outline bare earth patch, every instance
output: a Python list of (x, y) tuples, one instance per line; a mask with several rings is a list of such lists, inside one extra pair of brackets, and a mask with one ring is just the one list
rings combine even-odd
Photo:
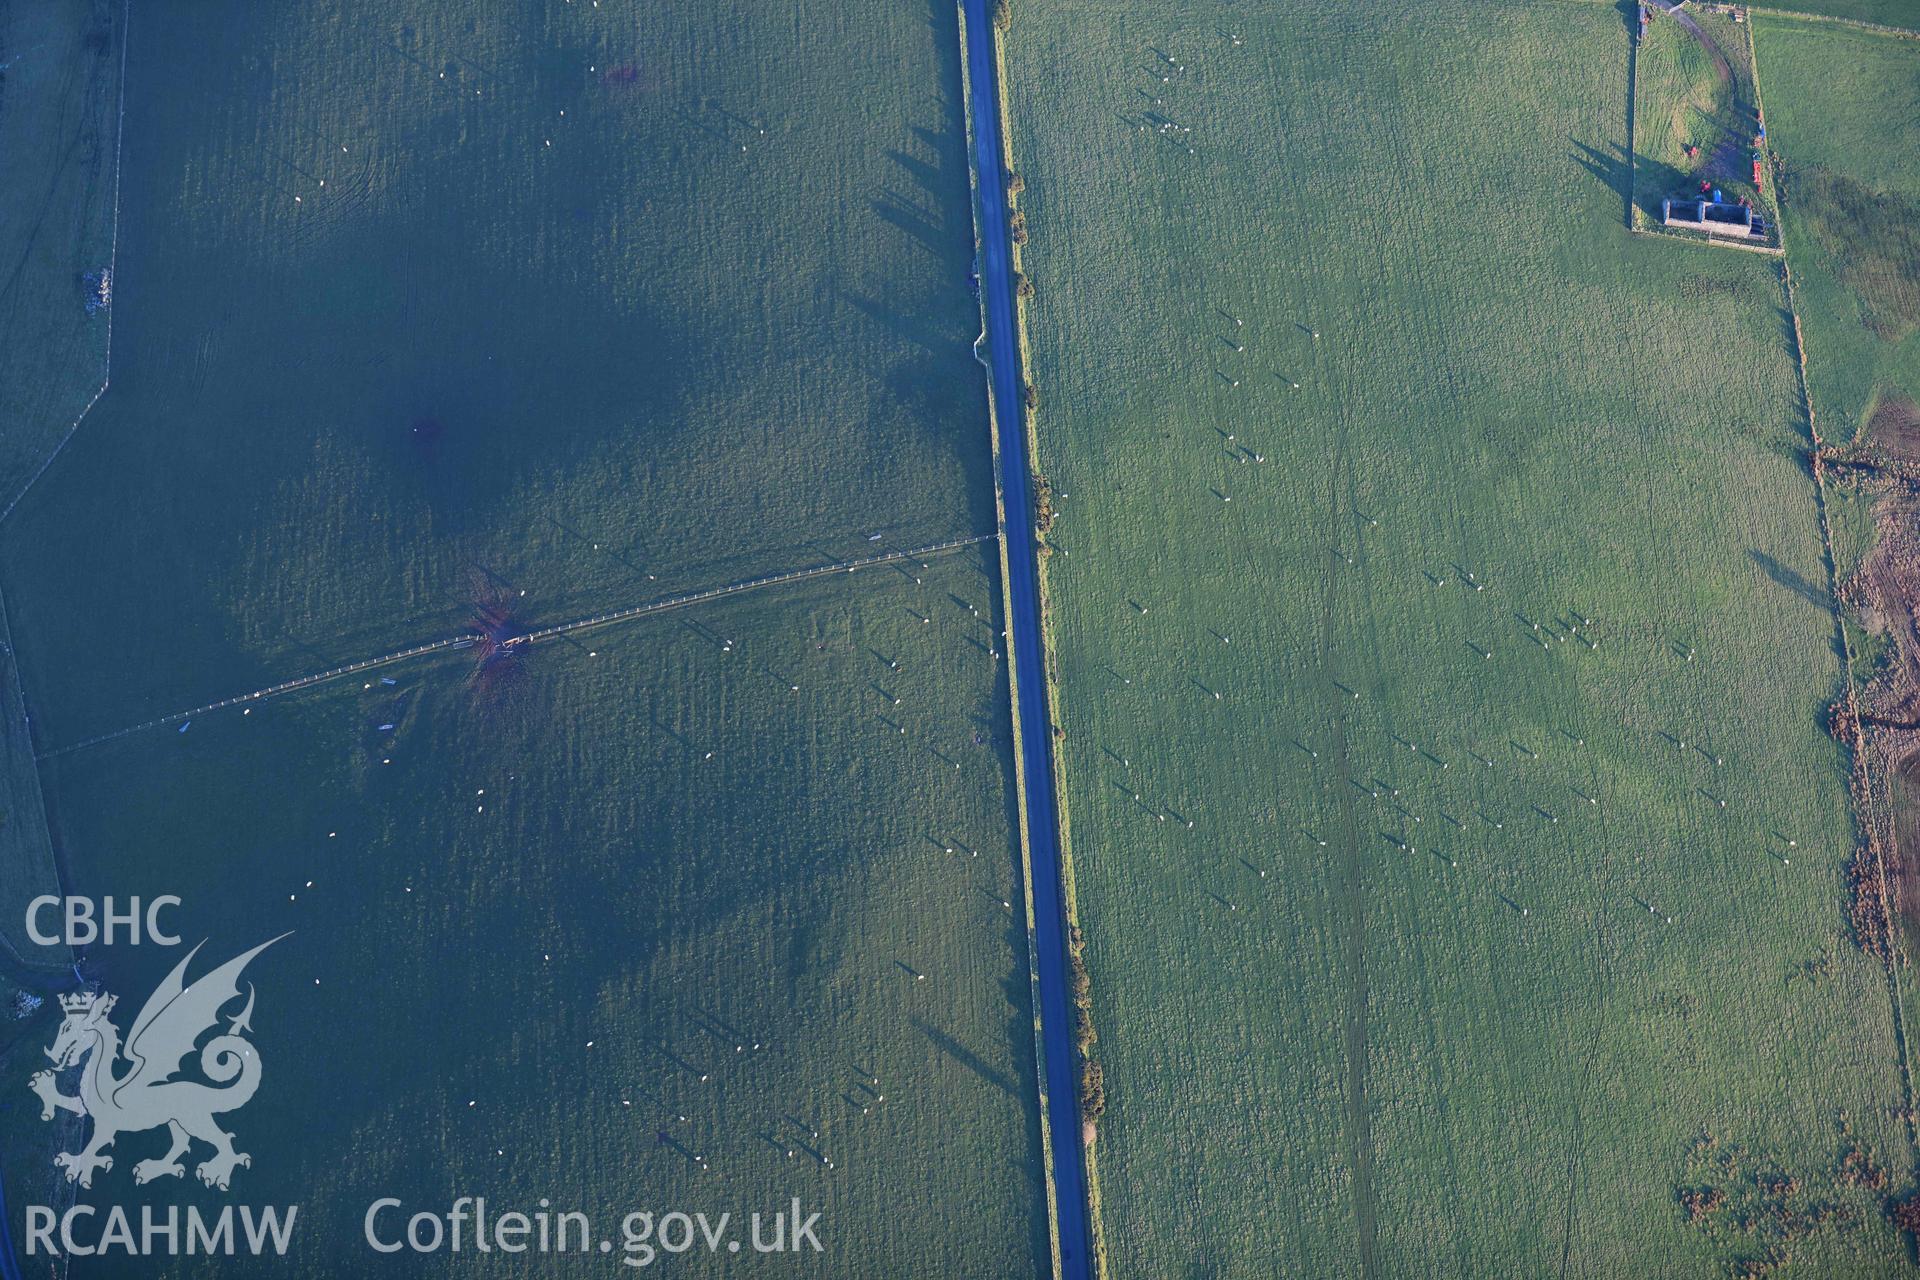
[[(1865, 749), (1853, 761), (1852, 785), (1863, 826), (1863, 844), (1848, 866), (1850, 923), (1861, 948), (1890, 964), (1905, 959), (1893, 946), (1891, 923), (1898, 918), (1908, 930), (1920, 930), (1920, 884), (1912, 883), (1920, 866), (1920, 724), (1920, 488), (1888, 471), (1875, 472), (1875, 483), (1885, 494), (1874, 511), (1877, 541), (1856, 574), (1841, 587), (1842, 598), (1862, 624), (1889, 642), (1859, 696), (1859, 741)], [(1837, 738), (1851, 741), (1856, 727), (1846, 701), (1835, 706), (1833, 729)], [(1875, 776), (1888, 778), (1889, 803), (1875, 803)], [(1902, 435), (1903, 448), (1920, 443)], [(1920, 458), (1919, 447), (1908, 457)]]
[(1890, 456), (1920, 462), (1920, 406), (1900, 391), (1883, 393), (1869, 420), (1867, 435), (1874, 447)]

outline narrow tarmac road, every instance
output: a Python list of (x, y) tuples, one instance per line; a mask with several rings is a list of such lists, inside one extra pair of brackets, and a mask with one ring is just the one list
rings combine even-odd
[(991, 7), (986, 0), (964, 0), (973, 138), (980, 187), (976, 213), (981, 248), (980, 281), (985, 307), (991, 393), (999, 426), (999, 470), (1005, 511), (1006, 603), (1018, 691), (1016, 708), (1023, 747), (1022, 769), (1035, 917), (1034, 945), (1039, 979), (1048, 1127), (1051, 1135), (1056, 1219), (1062, 1280), (1084, 1280), (1091, 1276), (1086, 1178), (1073, 1044), (1066, 923), (1040, 611), (1031, 484), (1012, 277), (1012, 260)]

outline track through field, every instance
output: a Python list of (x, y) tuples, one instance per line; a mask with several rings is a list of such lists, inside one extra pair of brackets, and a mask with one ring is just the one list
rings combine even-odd
[[(570, 636), (587, 630), (701, 604), (762, 588), (928, 557), (993, 540), (997, 534), (982, 534), (928, 546), (777, 574), (659, 600), (529, 631), (518, 642), (530, 645)], [(432, 653), (464, 648), (475, 643), (476, 636), (468, 631), (361, 660), (157, 718), (37, 754), (36, 759), (50, 759), (165, 726), (184, 723), (194, 717), (245, 706)]]
[[(1370, 988), (1366, 952), (1367, 897), (1366, 846), (1354, 805), (1354, 787), (1345, 707), (1340, 707), (1331, 717), (1334, 783), (1339, 807), (1339, 828), (1335, 834), (1340, 864), (1337, 881), (1345, 910), (1345, 932), (1342, 957), (1347, 996), (1344, 1021), (1344, 1117), (1347, 1134), (1356, 1242), (1355, 1254), (1362, 1280), (1378, 1275), (1377, 1197), (1374, 1185), (1370, 1111), (1366, 1093)], [(1337, 679), (1333, 672), (1336, 611), (1339, 607), (1340, 567), (1330, 564), (1322, 603), (1318, 643), (1320, 664), (1330, 682)], [(1329, 527), (1340, 528), (1343, 507), (1339, 475), (1348, 458), (1348, 444), (1344, 428), (1336, 445), (1329, 497)]]

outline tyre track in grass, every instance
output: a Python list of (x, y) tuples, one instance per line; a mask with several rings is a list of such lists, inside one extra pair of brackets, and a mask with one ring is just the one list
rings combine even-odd
[[(1594, 931), (1597, 983), (1591, 1011), (1591, 1022), (1579, 1082), (1575, 1090), (1566, 1174), (1566, 1205), (1563, 1219), (1561, 1253), (1558, 1277), (1566, 1280), (1571, 1264), (1581, 1188), (1585, 1174), (1586, 1136), (1584, 1125), (1585, 1102), (1594, 1084), (1599, 1049), (1616, 973), (1609, 957), (1607, 904), (1603, 900), (1594, 907)], [(1614, 841), (1610, 833), (1606, 804), (1600, 804), (1598, 820), (1602, 853), (1598, 884), (1614, 884)], [(1598, 764), (1589, 755), (1585, 775), (1589, 796), (1601, 798), (1601, 780)], [(1570, 683), (1579, 684), (1575, 675)]]
[[(1358, 478), (1349, 452), (1343, 448), (1336, 457), (1336, 470), (1344, 472), (1358, 592), (1357, 604), (1365, 643), (1364, 657), (1370, 690), (1384, 709), (1392, 704), (1381, 695), (1383, 684), (1380, 659), (1383, 650), (1378, 627), (1379, 613), (1374, 600), (1371, 562), (1364, 529), (1367, 518), (1361, 513)], [(1436, 1008), (1419, 928), (1408, 930), (1408, 941), (1420, 983), (1418, 1007), (1426, 1037), (1429, 1084), (1435, 1104), (1435, 1114), (1445, 1121), (1445, 1081), (1440, 1073), (1443, 1057), (1435, 1027)], [(1456, 1246), (1452, 1275), (1472, 1274), (1472, 1260), (1465, 1253), (1465, 1237), (1459, 1229), (1457, 1206), (1468, 1202), (1462, 1195), (1455, 1146), (1448, 1134), (1441, 1144), (1446, 1163), (1449, 1193), (1446, 1205), (1448, 1233)], [(1370, 1115), (1366, 1119), (1369, 1189), (1376, 1223), (1378, 1207), (1371, 1176), (1372, 1142)], [(1419, 842), (1402, 818), (1400, 834), (1417, 866)], [(1380, 727), (1390, 742), (1402, 738), (1390, 713), (1383, 710)], [(1371, 837), (1365, 839), (1362, 849), (1375, 847)], [(1349, 784), (1345, 792), (1350, 798), (1354, 792)]]
[[(1337, 832), (1340, 894), (1344, 900), (1346, 926), (1342, 960), (1348, 994), (1343, 1026), (1345, 1059), (1344, 1117), (1347, 1136), (1356, 1240), (1355, 1254), (1362, 1280), (1378, 1276), (1377, 1197), (1373, 1180), (1373, 1150), (1366, 1087), (1370, 985), (1366, 959), (1366, 848), (1355, 812), (1353, 777), (1345, 707), (1330, 716), (1333, 745), (1333, 769), (1340, 824)], [(1332, 681), (1334, 660), (1334, 622), (1339, 603), (1341, 566), (1329, 565), (1322, 605), (1318, 641), (1322, 674)], [(1335, 446), (1329, 496), (1329, 528), (1341, 528), (1340, 474), (1351, 458), (1344, 419)]]
[[(1367, 533), (1386, 498), (1371, 499), (1362, 510), (1361, 473), (1355, 463), (1344, 415), (1333, 462), (1337, 486), (1343, 477), (1357, 593), (1356, 612), (1364, 648), (1355, 657), (1364, 661), (1371, 694), (1380, 708), (1379, 731), (1385, 734), (1389, 758), (1394, 742), (1415, 740), (1400, 733), (1391, 710), (1394, 703), (1384, 695), (1383, 645)], [(1425, 1038), (1427, 1086), (1444, 1141), (1438, 1144), (1444, 1158), (1447, 1195), (1442, 1209), (1456, 1258), (1447, 1274), (1467, 1276), (1476, 1270), (1466, 1234), (1460, 1228), (1460, 1206), (1472, 1204), (1472, 1195), (1463, 1194), (1456, 1147), (1448, 1123), (1446, 1078), (1437, 1021), (1440, 1010), (1434, 998), (1420, 928), (1409, 927), (1405, 938), (1418, 979), (1418, 1004), (1406, 1006), (1417, 1011)], [(1425, 351), (1436, 335), (1446, 334), (1454, 317), (1434, 290), (1423, 289), (1406, 304), (1407, 338)], [(1402, 118), (1391, 130), (1396, 169), (1409, 174), (1422, 170), (1422, 140)], [(1407, 257), (1390, 235), (1373, 238), (1371, 268), (1383, 279), (1394, 279), (1408, 267)], [(1453, 421), (1471, 421), (1474, 407), (1462, 401), (1459, 381), (1448, 378), (1446, 392)], [(1399, 823), (1400, 838), (1413, 854), (1405, 876), (1413, 877), (1424, 854), (1417, 852), (1420, 842), (1404, 816)], [(1463, 558), (1468, 558), (1470, 542), (1456, 494), (1448, 500)], [(1471, 473), (1471, 461), (1457, 457), (1444, 470), (1452, 476)], [(1419, 892), (1410, 878), (1375, 888), (1392, 892)], [(1368, 833), (1368, 845), (1377, 849), (1376, 839), (1387, 839), (1383, 829)], [(1371, 1116), (1367, 1120), (1368, 1158), (1372, 1160)], [(1377, 1191), (1370, 1191), (1377, 1222)], [(1423, 749), (1418, 755), (1434, 759)], [(1472, 627), (1462, 618), (1463, 630)]]
[(1695, 19), (1681, 8), (1681, 0), (1647, 0), (1657, 11), (1672, 18), (1700, 44), (1714, 65), (1717, 77), (1736, 94), (1738, 82), (1729, 60), (1712, 38), (1708, 36)]

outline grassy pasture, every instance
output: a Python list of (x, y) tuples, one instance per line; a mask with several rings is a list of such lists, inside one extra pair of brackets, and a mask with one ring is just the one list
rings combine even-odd
[(43, 798), (4, 611), (0, 605), (0, 905), (0, 944), (11, 968), (14, 961), (57, 974), (72, 958), (64, 947), (35, 944), (25, 929), (24, 905), (36, 896), (59, 891), (54, 851), (45, 818)]
[(766, 6), (591, 5), (137, 5), (130, 22), (113, 389), (0, 534), (0, 563), (45, 746), (451, 631), (465, 617), (476, 564), (527, 592), (531, 613), (545, 621), (864, 551), (869, 533), (914, 546), (992, 527), (982, 381), (969, 349), (979, 318), (962, 285), (972, 252), (953, 14), (939, 4), (844, 6), (803, 25)]
[(1862, 430), (1889, 400), (1920, 401), (1920, 132), (1913, 124), (1920, 109), (1920, 42), (1819, 24), (1761, 16), (1755, 26), (1771, 137), (1786, 163), (1787, 232), (1807, 350), (1810, 385), (1824, 438), (1844, 442)]
[[(1920, 8), (1911, 0), (1784, 0), (1765, 6), (1769, 10), (1845, 19), (1911, 30), (1920, 30)], [(1770, 15), (1759, 15), (1763, 20)]]
[(1636, 116), (1636, 153), (1642, 160), (1687, 174), (1692, 165), (1684, 150), (1687, 145), (1710, 148), (1721, 132), (1716, 120), (1732, 103), (1731, 85), (1716, 74), (1716, 66), (1701, 44), (1674, 21), (1652, 22), (1638, 52), (1638, 91), (1640, 96)]
[[(944, 4), (843, 6), (799, 21), (773, 7), (601, 3), (597, 6), (140, 4), (130, 15), (112, 390), (0, 530), (0, 577), (40, 748), (462, 629), (477, 597), (504, 599), (534, 626), (749, 577), (989, 530), (994, 519), (975, 308), (962, 285), (972, 253), (954, 15)], [(287, 926), (298, 931), (257, 963), (264, 1092), (232, 1123), (255, 1156), (247, 1199), (302, 1204), (300, 1275), (339, 1275), (376, 1194), (439, 1208), (454, 1194), (578, 1203), (610, 1224), (628, 1208), (774, 1209), (792, 1194), (820, 1203), (828, 1252), (809, 1275), (1032, 1274), (1046, 1253), (1024, 935), (1017, 923), (1005, 682), (989, 651), (997, 609), (990, 546), (931, 563), (814, 580), (544, 645), (501, 695), (474, 693), (459, 654), (348, 683), (43, 761), (47, 808), (74, 892), (183, 896), (186, 931), (229, 953)], [(43, 1201), (47, 1129), (18, 1098), (8, 1111), (8, 1206)], [(148, 988), (175, 957), (115, 948), (92, 958), (113, 990)], [(194, 1186), (133, 1192), (128, 1177), (128, 1153), (93, 1194), (103, 1202), (201, 1196)], [(52, 1031), (45, 1011), (4, 1059), (20, 1083)]]
[[(86, 314), (81, 276), (107, 264), (111, 221), (112, 155), (119, 61), (110, 5), (29, 2), (0, 5), (0, 155), (5, 157), (10, 198), (0, 200), (0, 328), (9, 339), (0, 343), (0, 511), (7, 507), (95, 393), (104, 377), (106, 318)], [(19, 909), (31, 897), (57, 888), (14, 650), (0, 601), (0, 901), (9, 904), (0, 925), (6, 955), (45, 970), (69, 959), (62, 948), (40, 948), (26, 936)]]
[[(1770, 127), (1788, 160), (1791, 262), (1807, 351), (1809, 385), (1823, 437), (1837, 441), (1870, 436), (1878, 447), (1897, 452), (1920, 421), (1920, 230), (1920, 165), (1913, 156), (1915, 107), (1920, 107), (1920, 42), (1765, 16), (1756, 22), (1755, 38), (1764, 62)], [(1863, 560), (1875, 537), (1869, 498), (1829, 488), (1837, 496), (1836, 549), (1843, 572)], [(1865, 620), (1850, 619), (1855, 651), (1854, 679), (1864, 688), (1894, 655), (1892, 634)], [(1886, 778), (1892, 831), (1904, 848), (1914, 829), (1912, 782), (1903, 769)], [(1907, 971), (1899, 983), (1909, 1026), (1920, 1013), (1920, 997)], [(1909, 955), (1916, 937), (1911, 916), (1902, 921)]]
[(12, 0), (0, 6), (0, 156), (6, 156), (6, 195), (0, 201), (0, 327), (9, 339), (0, 345), (0, 510), (4, 508), (57, 444), (104, 380), (107, 317), (86, 314), (82, 277), (107, 265), (111, 243), (113, 170), (119, 76), (118, 6), (106, 0)]
[[(607, 629), (535, 650), (508, 694), (476, 695), (459, 656), (395, 668), (396, 685), (354, 681), (61, 758), (49, 772), (55, 822), (80, 891), (181, 895), (182, 932), (216, 960), (288, 928), (297, 931), (255, 963), (263, 1092), (231, 1122), (256, 1162), (242, 1174), (247, 1202), (303, 1205), (297, 1275), (360, 1274), (360, 1215), (382, 1193), (441, 1208), (458, 1191), (529, 1204), (542, 1194), (615, 1221), (630, 1208), (752, 1212), (798, 1196), (823, 1212), (821, 1275), (1032, 1274), (1046, 1249), (1024, 950), (1011, 823), (1005, 688), (1000, 668), (974, 641), (990, 631), (950, 597), (991, 603), (995, 561), (979, 549), (935, 560), (917, 583), (897, 569), (841, 576)], [(110, 990), (148, 989), (178, 954), (116, 947), (101, 957)], [(200, 1198), (197, 1188), (133, 1194), (124, 1171), (152, 1136), (123, 1138), (123, 1158), (95, 1191), (101, 1200)], [(758, 1274), (771, 1263), (752, 1257), (700, 1263), (701, 1274)], [(21, 1071), (44, 1039), (30, 1036), (9, 1061)], [(35, 1188), (8, 1187), (15, 1213)]]
[(1783, 1242), (1718, 1210), (1690, 1226), (1677, 1192), (1712, 1184), (1738, 1203), (1776, 1165), (1799, 1180), (1783, 1211), (1834, 1202), (1852, 1218), (1792, 1242), (1781, 1276), (1892, 1275), (1908, 1264), (1876, 1200), (1837, 1175), (1843, 1143), (1857, 1140), (1903, 1184), (1911, 1172), (1886, 983), (1844, 935), (1842, 868), (1853, 840), (1840, 757), (1818, 724), (1841, 679), (1774, 263), (1624, 232), (1627, 34), (1621, 11), (1596, 5), (1190, 7), (1173, 14), (1087, 0), (1018, 13), (1011, 35), (1009, 89), (1026, 214), (1040, 465), (1060, 498), (1050, 568), (1074, 854), (1110, 1108), (1099, 1141), (1105, 1232), (1119, 1275), (1709, 1275)]

